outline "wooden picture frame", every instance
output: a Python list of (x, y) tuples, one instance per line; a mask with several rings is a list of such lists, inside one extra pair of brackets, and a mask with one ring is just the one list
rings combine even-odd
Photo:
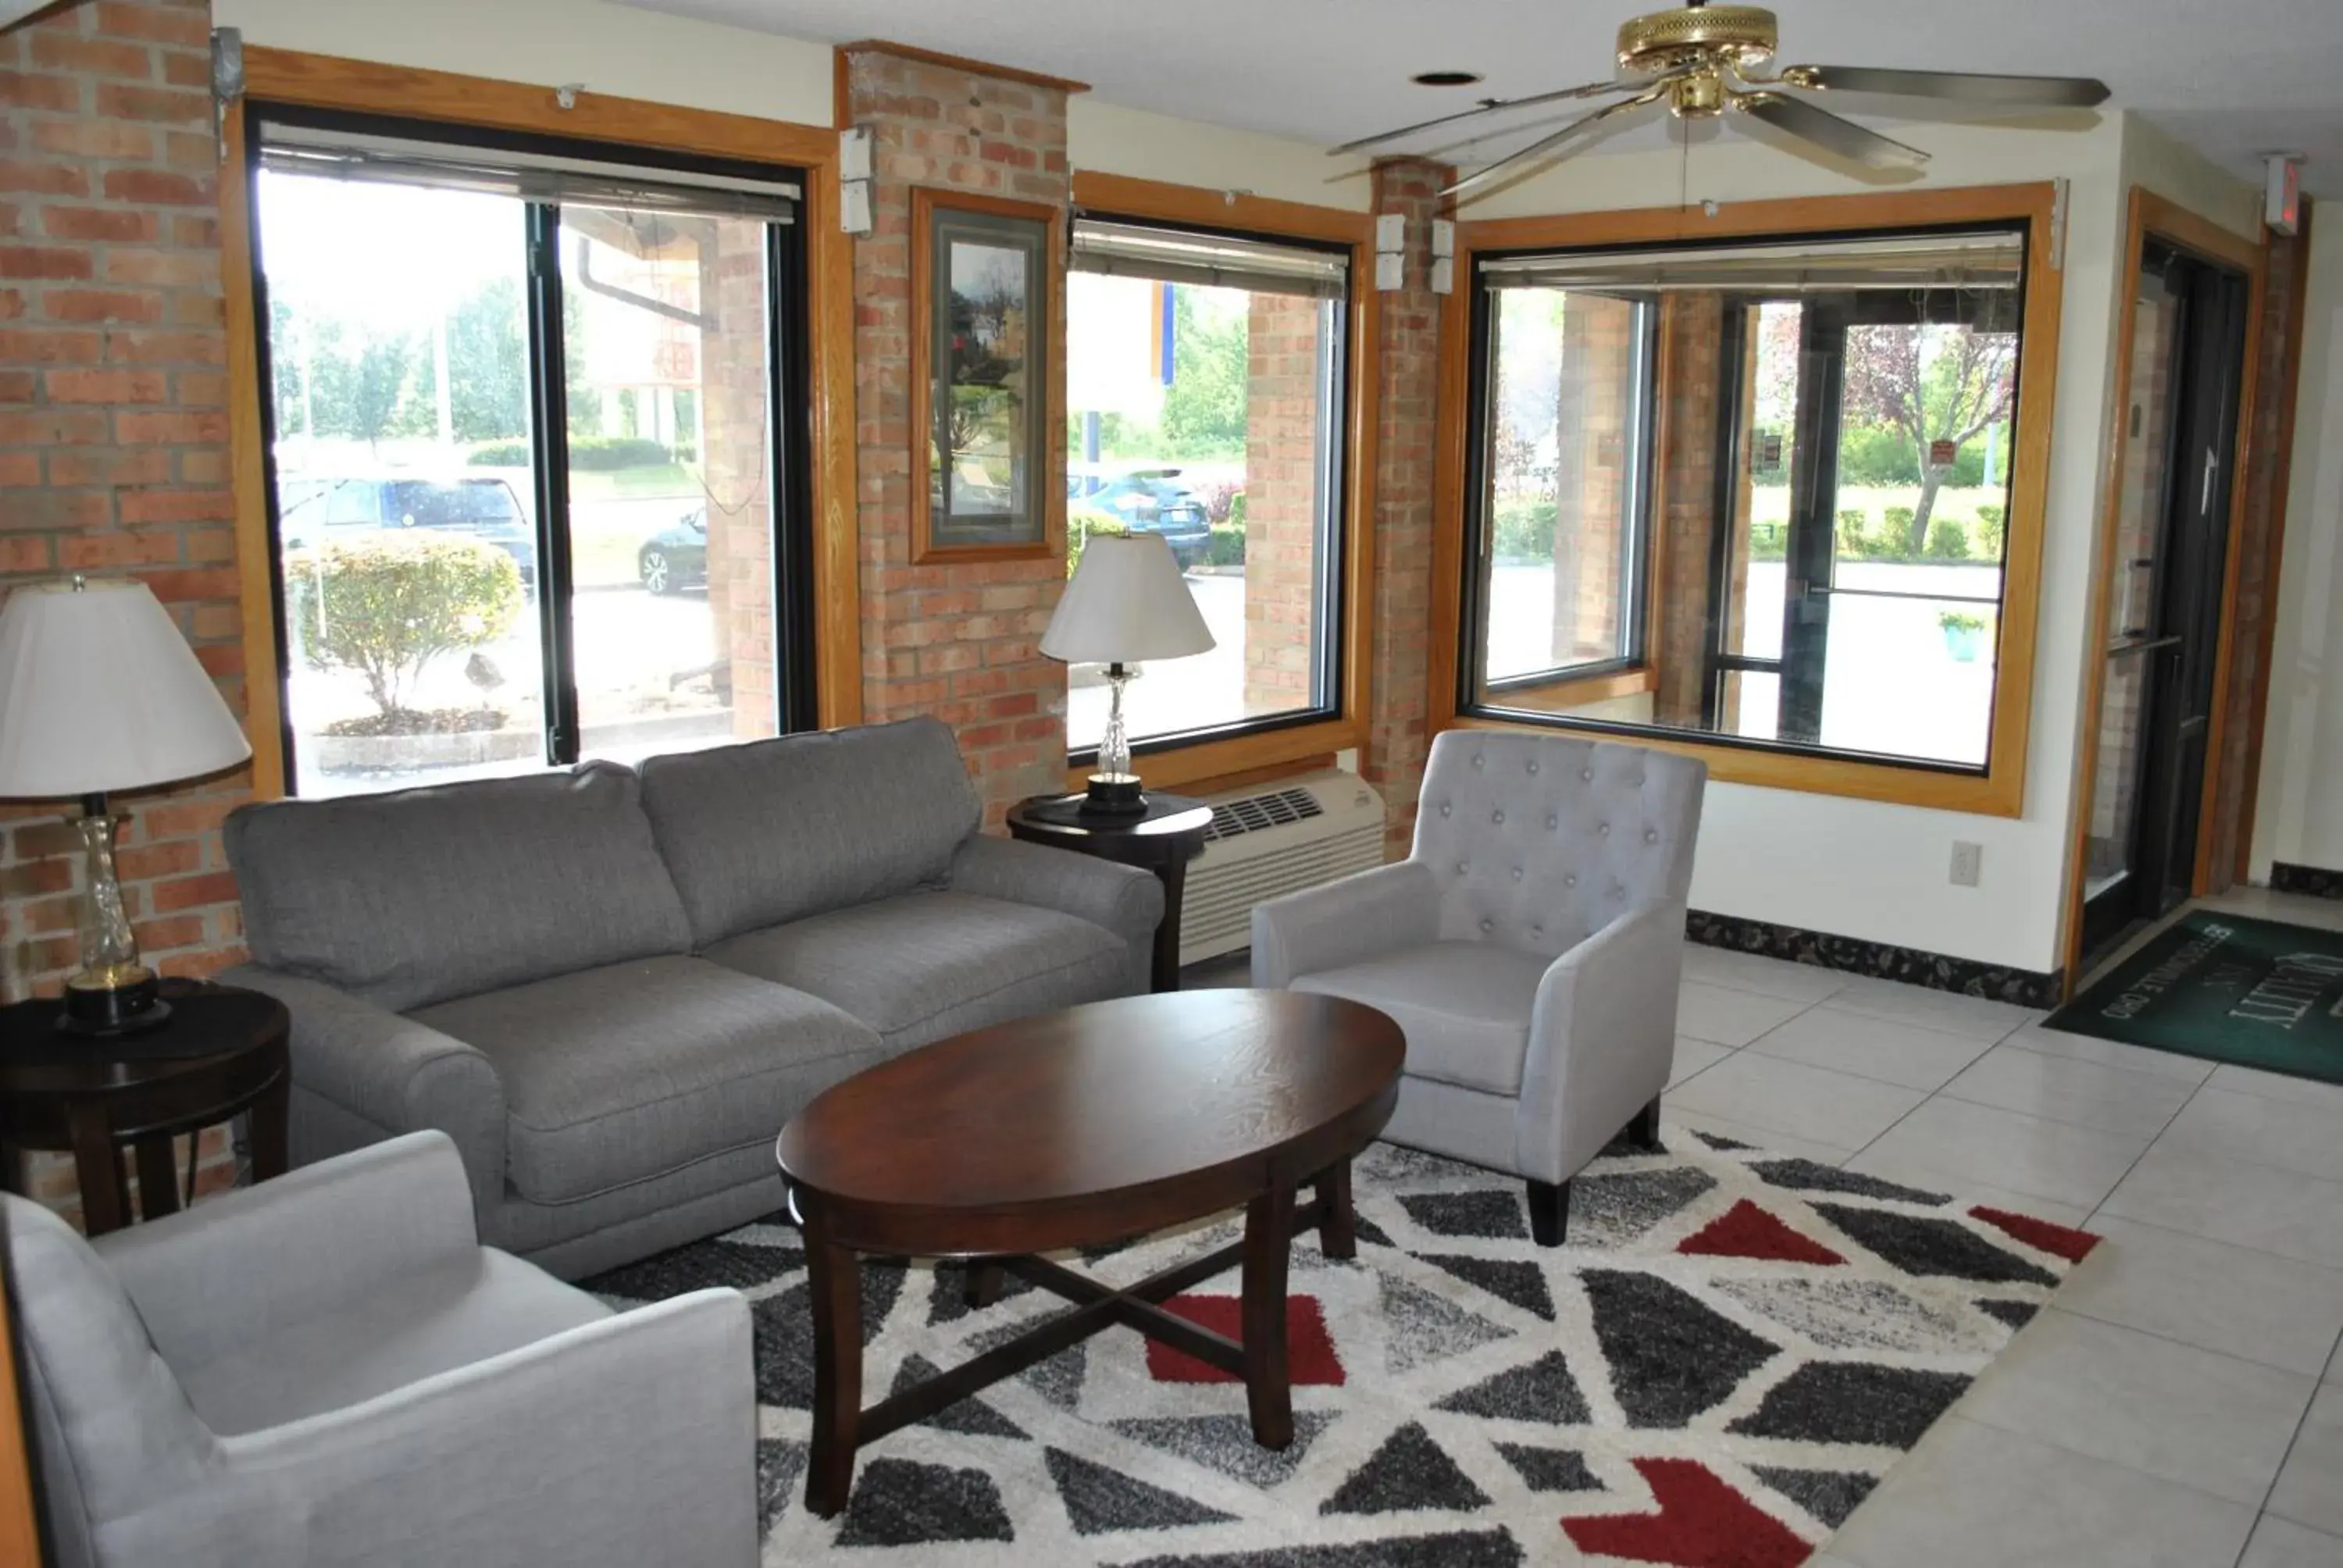
[(1063, 213), (1057, 206), (921, 187), (912, 191), (910, 273), (912, 304), (910, 483), (914, 562), (1046, 558), (1063, 548), (1064, 494), (1056, 459), (1063, 430), (1063, 359), (1055, 350), (1062, 324), (1061, 292)]

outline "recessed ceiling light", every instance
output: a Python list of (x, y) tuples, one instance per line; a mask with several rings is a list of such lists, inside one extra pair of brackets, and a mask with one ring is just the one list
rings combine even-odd
[(1484, 79), (1481, 73), (1458, 70), (1434, 70), (1417, 74), (1411, 79), (1417, 85), (1443, 87), (1470, 85), (1479, 83)]

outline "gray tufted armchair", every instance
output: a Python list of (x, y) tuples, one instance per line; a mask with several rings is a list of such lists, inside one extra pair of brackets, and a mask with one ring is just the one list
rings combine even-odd
[(1342, 996), (1381, 1009), (1400, 1023), (1406, 1038), (1405, 1078), (1386, 1139), (1527, 1178), (1532, 1231), (1541, 1245), (1559, 1245), (1566, 1224), (1569, 1180), (1629, 1124), (1641, 1142), (1656, 1143), (1658, 1100), (1671, 1074), (1685, 909), (1706, 769), (1698, 760), (1633, 747), (1544, 735), (1452, 729), (1433, 741), (1409, 859), (1259, 906), (1252, 914), (1252, 984)]

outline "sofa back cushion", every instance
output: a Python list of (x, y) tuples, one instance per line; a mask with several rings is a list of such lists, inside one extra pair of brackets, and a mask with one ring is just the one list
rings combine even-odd
[(606, 964), (689, 950), (691, 930), (641, 806), (641, 783), (628, 769), (598, 761), (559, 772), (337, 799), (281, 801), (242, 808), (228, 818), (225, 841), (242, 894), (248, 948), (263, 966), (332, 985), (396, 1011)]
[(703, 947), (746, 931), (903, 892), (946, 877), (955, 849), (980, 825), (981, 808), (950, 729), (938, 719), (922, 719), (654, 758), (642, 764), (644, 802), (699, 944)]

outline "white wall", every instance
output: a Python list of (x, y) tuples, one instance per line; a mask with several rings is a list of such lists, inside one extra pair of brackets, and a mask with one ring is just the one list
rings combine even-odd
[(2329, 222), (2323, 208), (2314, 222), (2282, 565), (2259, 795), (2252, 849), (2251, 878), (2267, 882), (2272, 860), (2343, 870), (2343, 612), (2338, 609), (2343, 596), (2343, 221)]
[(1322, 147), (1281, 138), (1195, 123), (1104, 103), (1087, 94), (1072, 98), (1068, 110), (1070, 158), (1077, 171), (1108, 173), (1161, 180), (1353, 211), (1368, 210), (1372, 194), (1364, 159), (1329, 157)]
[[(1699, 909), (2043, 971), (2062, 963), (2061, 900), (2070, 820), (2087, 613), (2108, 397), (2113, 299), (2122, 231), (2122, 118), (2093, 118), (2060, 133), (1961, 124), (1906, 127), (1907, 138), (1935, 154), (1921, 187), (2029, 182), (2064, 176), (2070, 181), (2061, 331), (2026, 784), (2020, 818), (1986, 817), (1729, 784), (1711, 786), (1691, 900)], [(1692, 204), (1846, 194), (1867, 188), (1845, 171), (1749, 138), (1737, 125), (1694, 146), (1688, 161), (1673, 146), (1584, 156), (1466, 208), (1466, 219), (1676, 205), (1682, 187)], [(1948, 883), (1951, 846), (1958, 839), (1984, 845), (1981, 886), (1971, 890)]]

